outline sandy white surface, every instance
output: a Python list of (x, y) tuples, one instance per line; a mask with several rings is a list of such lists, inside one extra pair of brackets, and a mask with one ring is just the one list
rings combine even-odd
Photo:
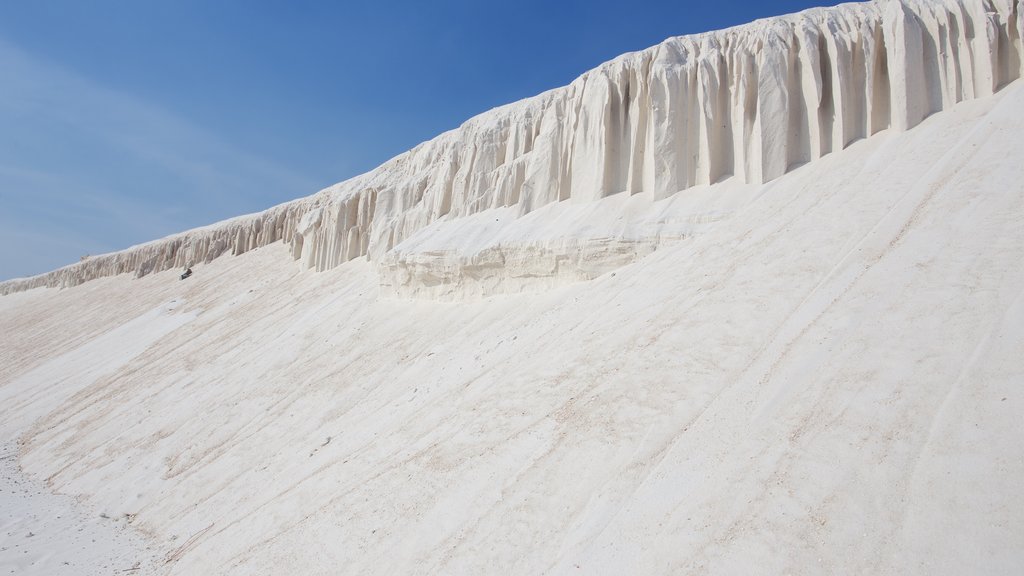
[(38, 479), (23, 474), (16, 464), (16, 444), (0, 444), (0, 574), (13, 574), (29, 576), (75, 576), (121, 574), (153, 574), (157, 559), (146, 538), (124, 526), (125, 518), (113, 518), (102, 512), (95, 512), (68, 496), (55, 495)]
[[(361, 258), (324, 272), (301, 271), (282, 243), (196, 266), (194, 277), (180, 282), (175, 272), (101, 278), (67, 290), (38, 289), (0, 297), (0, 416), (7, 444), (20, 434), (24, 472), (87, 505), (150, 535), (150, 560), (165, 574), (647, 574), (680, 573), (738, 574), (1017, 574), (1024, 565), (1024, 364), (1024, 113), (1024, 86), (1018, 81), (997, 94), (936, 114), (906, 133), (883, 132), (759, 187), (721, 221), (591, 281), (551, 287), (538, 293), (449, 302), (381, 298), (376, 265)], [(131, 567), (131, 557), (118, 550), (106, 565)], [(76, 541), (61, 540), (61, 558), (73, 557)]]
[[(670, 41), (604, 64), (566, 87), (483, 114), (367, 174), (305, 199), (88, 261), (36, 278), (0, 285), (0, 574), (309, 574), (1020, 574), (1024, 563), (1024, 106), (1024, 8), (1012, 0), (906, 0), (842, 6)], [(182, 282), (173, 268), (194, 262), (194, 276)]]

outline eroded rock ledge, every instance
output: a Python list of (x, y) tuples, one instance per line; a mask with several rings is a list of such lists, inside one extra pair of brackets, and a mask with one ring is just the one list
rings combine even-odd
[[(415, 261), (430, 260), (431, 255), (386, 254), (433, 223), (450, 222), (488, 210), (509, 208), (519, 217), (558, 201), (589, 202), (620, 193), (645, 193), (657, 200), (694, 187), (731, 179), (741, 183), (760, 184), (884, 129), (907, 130), (931, 114), (962, 101), (990, 95), (1022, 74), (1024, 21), (1021, 0), (883, 0), (806, 11), (720, 31), (670, 39), (650, 49), (625, 55), (589, 71), (568, 86), (484, 113), (365, 174), (312, 195), (259, 213), (230, 220), (110, 254), (98, 256), (46, 274), (0, 283), (1, 294), (42, 286), (68, 287), (94, 278), (125, 273), (144, 274), (211, 260), (228, 252), (237, 254), (278, 241), (290, 243), (293, 255), (304, 267), (324, 270), (361, 256), (384, 263), (383, 279), (402, 261), (411, 264), (403, 278), (417, 278)], [(547, 258), (526, 244), (521, 250), (501, 247), (501, 258)], [(421, 280), (445, 282), (450, 276), (436, 274)], [(598, 247), (608, 240), (594, 237)], [(452, 277), (468, 278), (466, 270)]]

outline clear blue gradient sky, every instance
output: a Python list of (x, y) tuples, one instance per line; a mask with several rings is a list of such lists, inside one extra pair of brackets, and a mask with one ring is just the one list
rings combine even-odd
[(825, 0), (623, 1), (416, 2), (383, 0), (346, 2), (211, 0), (36, 0), (0, 4), (0, 279), (37, 274), (77, 261), (80, 255), (108, 252), (301, 197), (367, 170), (485, 110), (567, 84), (583, 72), (622, 53), (646, 48), (672, 36), (712, 30), (812, 7), (839, 4)]

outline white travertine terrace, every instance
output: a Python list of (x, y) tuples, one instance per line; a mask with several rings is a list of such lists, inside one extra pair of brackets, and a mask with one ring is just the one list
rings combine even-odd
[[(39, 276), (0, 283), (0, 295), (39, 286), (72, 286), (94, 278), (125, 273), (140, 275), (211, 260), (227, 252), (237, 254), (279, 241), (290, 243), (293, 255), (304, 267), (324, 270), (361, 256), (380, 262), (396, 246), (433, 223), (454, 221), (489, 209), (510, 208), (519, 217), (558, 201), (589, 202), (624, 192), (663, 199), (690, 188), (731, 179), (746, 184), (760, 184), (884, 129), (907, 130), (931, 114), (966, 100), (987, 96), (1022, 75), (1024, 16), (1020, 0), (879, 0), (811, 10), (716, 32), (673, 38), (644, 51), (627, 54), (589, 71), (568, 86), (484, 113), (364, 174), (307, 197), (269, 209), (85, 261)], [(387, 261), (392, 269), (407, 261), (392, 254)]]

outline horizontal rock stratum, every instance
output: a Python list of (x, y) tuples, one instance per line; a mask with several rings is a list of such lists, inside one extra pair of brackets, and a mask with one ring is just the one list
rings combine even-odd
[[(1018, 0), (887, 0), (811, 10), (716, 32), (673, 38), (644, 51), (627, 54), (586, 73), (568, 86), (484, 113), (364, 174), (307, 197), (269, 209), (78, 263), (40, 276), (0, 283), (0, 294), (40, 286), (69, 287), (94, 278), (125, 273), (140, 275), (200, 263), (284, 240), (304, 268), (329, 269), (359, 256), (389, 263), (381, 272), (385, 291), (411, 295), (458, 295), (466, 282), (477, 295), (500, 291), (509, 280), (531, 275), (529, 270), (473, 275), (473, 269), (489, 270), (536, 254), (567, 264), (549, 276), (579, 280), (615, 266), (625, 254), (646, 254), (660, 242), (656, 236), (616, 242), (607, 265), (601, 247), (588, 253), (577, 236), (569, 253), (558, 240), (551, 246), (488, 246), (493, 253), (458, 254), (453, 258), (424, 257), (394, 249), (434, 222), (450, 222), (490, 209), (512, 207), (506, 216), (518, 217), (559, 201), (590, 202), (620, 193), (645, 194), (656, 200), (727, 179), (757, 185), (884, 130), (906, 131), (929, 115), (963, 101), (988, 96), (1022, 75), (1024, 17)], [(450, 291), (430, 289), (431, 281), (456, 285)], [(610, 242), (606, 230), (596, 236), (597, 244)], [(577, 261), (597, 259), (589, 269)]]

